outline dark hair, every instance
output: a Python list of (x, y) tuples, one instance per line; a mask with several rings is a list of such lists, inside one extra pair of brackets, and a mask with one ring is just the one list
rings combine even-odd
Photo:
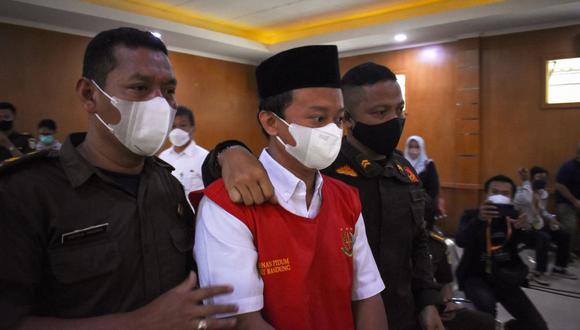
[(372, 62), (368, 62), (359, 65), (352, 68), (345, 74), (341, 80), (341, 86), (359, 86), (372, 85), (378, 82), (383, 81), (387, 81), (391, 80), (396, 81), (396, 76), (390, 69), (385, 66), (381, 65)]
[(52, 130), (55, 131), (57, 130), (57, 126), (55, 121), (51, 119), (42, 119), (38, 124), (37, 128), (47, 128)]
[(0, 102), (0, 109), (6, 109), (11, 110), (14, 115), (16, 113), (16, 109), (15, 107), (12, 103), (6, 102)]
[(372, 85), (382, 81), (397, 81), (396, 76), (390, 69), (385, 66), (370, 62), (367, 62), (351, 68), (343, 77), (341, 81), (341, 87), (346, 110), (348, 115), (355, 108), (356, 108), (363, 97), (365, 92), (362, 88), (364, 86)]
[(490, 178), (485, 182), (484, 187), (485, 192), (488, 192), (490, 186), (492, 182), (502, 182), (509, 183), (511, 186), (511, 190), (512, 194), (511, 195), (513, 196), (516, 190), (516, 186), (513, 180), (507, 176), (503, 175), (499, 174), (501, 175), (497, 175)]
[(544, 173), (547, 175), (549, 172), (545, 169), (541, 167), (537, 166), (533, 166), (530, 170), (530, 178), (533, 179), (533, 177), (537, 174)]
[(178, 106), (176, 112), (175, 116), (186, 116), (189, 120), (190, 124), (193, 126), (195, 126), (195, 118), (193, 113), (192, 110), (184, 106)]
[(272, 112), (279, 116), (279, 117), (284, 118), (284, 110), (292, 103), (293, 99), (293, 95), (292, 91), (288, 91), (279, 94), (262, 99), (260, 99), (259, 104), (259, 111), (267, 111)]
[(114, 54), (115, 47), (121, 45), (128, 48), (133, 49), (141, 47), (162, 52), (167, 55), (167, 48), (161, 40), (149, 32), (127, 27), (125, 27), (99, 32), (89, 43), (85, 52), (83, 66), (83, 77), (94, 80), (98, 84), (104, 88), (107, 74), (114, 69), (117, 64)]
[[(275, 114), (280, 118), (284, 119), (284, 112), (287, 107), (292, 103), (293, 99), (293, 94), (291, 90), (276, 95), (264, 98), (259, 100), (259, 107), (258, 116), (260, 111), (267, 111), (271, 112)], [(267, 137), (270, 135), (263, 129), (258, 117), (258, 121), (262, 130), (263, 134)]]

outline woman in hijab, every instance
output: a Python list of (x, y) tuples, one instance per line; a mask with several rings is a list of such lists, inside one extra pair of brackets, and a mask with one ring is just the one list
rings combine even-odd
[(424, 140), (419, 136), (414, 135), (409, 137), (406, 141), (404, 155), (414, 168), (418, 174), (424, 188), (433, 201), (434, 215), (435, 219), (444, 215), (443, 202), (439, 195), (439, 180), (437, 171), (433, 160), (429, 159), (426, 152)]

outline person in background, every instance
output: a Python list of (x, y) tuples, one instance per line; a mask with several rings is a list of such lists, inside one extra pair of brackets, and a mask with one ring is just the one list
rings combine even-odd
[(453, 286), (454, 280), (452, 267), (449, 261), (449, 253), (447, 244), (445, 242), (445, 237), (438, 232), (433, 227), (433, 220), (427, 222), (427, 229), (429, 232), (429, 249), (433, 266), (433, 273), (435, 280), (441, 287), (441, 293), (443, 300), (443, 304), (439, 306), (440, 316), (444, 326), (448, 330), (462, 330), (466, 329), (475, 330), (495, 330), (495, 320), (493, 316), (487, 313), (469, 309), (456, 303), (452, 300), (454, 297)]
[(556, 189), (556, 213), (561, 225), (561, 228), (570, 235), (570, 252), (576, 256), (580, 255), (580, 249), (579, 244), (580, 240), (577, 233), (578, 223), (580, 220), (580, 142), (576, 147), (576, 154), (574, 158), (567, 161), (561, 166), (557, 174), (555, 187)]
[(408, 138), (405, 145), (404, 156), (411, 164), (418, 174), (424, 189), (431, 199), (432, 205), (432, 209), (429, 210), (431, 214), (426, 214), (426, 217), (438, 219), (446, 216), (444, 206), (444, 202), (442, 196), (440, 196), (440, 189), (439, 178), (434, 161), (427, 156), (424, 139), (416, 134)]
[(16, 114), (16, 109), (13, 104), (6, 102), (0, 102), (0, 163), (8, 159), (18, 157), (33, 151), (34, 147), (34, 139), (31, 135), (18, 133), (14, 129), (14, 122)]
[(215, 314), (236, 312), (236, 307), (229, 305), (201, 306), (202, 300), (220, 294), (231, 293), (231, 286), (214, 286), (197, 289), (196, 276), (193, 272), (193, 214), (187, 203), (181, 185), (170, 173), (171, 166), (153, 156), (161, 148), (172, 126), (176, 107), (175, 92), (177, 83), (165, 44), (149, 32), (130, 28), (119, 28), (98, 33), (88, 44), (85, 52), (82, 77), (77, 81), (76, 92), (81, 107), (88, 118), (88, 132), (71, 134), (58, 153), (43, 150), (0, 166), (0, 252), (2, 263), (0, 267), (0, 329), (229, 329), (235, 325), (235, 320), (210, 318)]
[(479, 208), (466, 210), (462, 216), (456, 236), (456, 244), (460, 247), (464, 248), (460, 263), (456, 271), (459, 286), (465, 293), (467, 298), (472, 301), (477, 309), (495, 316), (497, 315), (497, 302), (501, 303), (504, 307), (514, 318), (505, 324), (505, 329), (512, 330), (548, 330), (546, 322), (520, 286), (525, 283), (528, 272), (527, 267), (518, 255), (518, 246), (523, 240), (521, 228), (527, 225), (526, 214), (517, 215), (513, 207), (512, 200), (516, 187), (514, 183), (510, 178), (503, 175), (497, 175), (487, 180), (484, 185), (485, 199)]
[(570, 279), (578, 278), (572, 273), (568, 272), (567, 268), (569, 257), (569, 250), (570, 238), (569, 234), (561, 229), (555, 215), (548, 212), (547, 207), (549, 195), (546, 189), (548, 177), (548, 171), (538, 166), (534, 166), (529, 171), (525, 168), (519, 169), (519, 174), (522, 181), (522, 185), (518, 187), (514, 199), (514, 205), (520, 210), (526, 214), (527, 220), (527, 226), (524, 227), (523, 233), (528, 243), (536, 249), (536, 270), (532, 275), (531, 279), (542, 285), (550, 285), (545, 274), (547, 270), (548, 258), (548, 253), (552, 242), (556, 244), (557, 248), (557, 256), (555, 264), (552, 270), (552, 274), (558, 276)]
[(44, 119), (39, 122), (38, 127), (38, 140), (36, 146), (36, 150), (38, 151), (47, 149), (52, 150), (60, 150), (61, 144), (55, 137), (57, 130), (57, 126), (55, 121), (51, 119)]
[(202, 147), (196, 144), (193, 138), (196, 126), (193, 112), (188, 108), (184, 106), (178, 106), (176, 113), (172, 131), (168, 134), (172, 146), (162, 152), (158, 157), (173, 166), (175, 170), (171, 173), (182, 183), (186, 194), (192, 191), (200, 190), (204, 188), (201, 169), (203, 162), (209, 152)]

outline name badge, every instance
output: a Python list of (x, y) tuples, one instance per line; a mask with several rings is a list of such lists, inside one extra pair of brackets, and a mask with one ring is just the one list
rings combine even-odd
[(61, 244), (63, 244), (89, 237), (104, 233), (108, 230), (109, 223), (101, 224), (81, 229), (78, 229), (71, 232), (65, 233), (61, 235)]

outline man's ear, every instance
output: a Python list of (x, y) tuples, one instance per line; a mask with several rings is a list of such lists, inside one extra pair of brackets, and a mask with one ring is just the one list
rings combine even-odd
[(351, 114), (347, 111), (345, 111), (344, 114), (344, 122), (343, 126), (349, 130), (353, 130), (352, 129), (354, 126), (354, 120)]
[(264, 110), (260, 111), (258, 115), (258, 119), (262, 127), (267, 134), (271, 136), (275, 136), (279, 135), (278, 130), (277, 121), (275, 116), (272, 112), (268, 111), (262, 111)]
[(83, 109), (89, 113), (96, 113), (96, 102), (95, 98), (96, 88), (93, 83), (86, 78), (83, 77), (78, 80), (76, 86), (76, 92), (81, 102)]

